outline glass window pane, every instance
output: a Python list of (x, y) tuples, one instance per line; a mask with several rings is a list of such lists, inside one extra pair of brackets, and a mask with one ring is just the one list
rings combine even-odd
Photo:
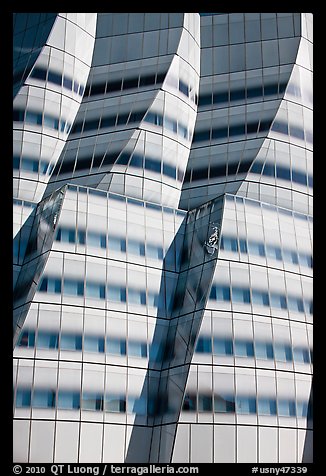
[(34, 390), (33, 397), (33, 404), (32, 406), (36, 408), (51, 408), (55, 407), (55, 393), (54, 391), (42, 390)]
[(125, 413), (126, 411), (126, 401), (124, 397), (106, 395), (105, 397), (104, 410), (108, 412), (112, 412)]
[(62, 334), (61, 337), (60, 342), (60, 346), (61, 350), (81, 350), (82, 348), (82, 336), (80, 335), (66, 334)]
[(186, 394), (184, 398), (182, 410), (185, 411), (196, 411), (197, 409), (197, 404), (196, 395), (192, 395)]
[(233, 355), (233, 343), (231, 339), (214, 338), (214, 354), (217, 355)]
[(278, 400), (277, 404), (278, 410), (278, 415), (281, 416), (291, 416), (295, 417), (296, 415), (296, 410), (295, 401), (291, 400)]
[(82, 409), (85, 410), (99, 411), (103, 410), (103, 396), (99, 394), (95, 394), (84, 392), (82, 396)]
[(235, 340), (235, 355), (237, 356), (248, 357), (252, 357), (254, 356), (254, 352), (253, 343), (248, 341)]
[(251, 414), (256, 413), (256, 399), (252, 397), (238, 396), (236, 398), (236, 407), (237, 413), (242, 414)]
[(275, 415), (277, 414), (276, 409), (276, 401), (272, 399), (266, 398), (260, 398), (258, 401), (258, 413), (261, 415)]
[(57, 349), (58, 347), (59, 336), (58, 333), (50, 333), (39, 331), (38, 333), (37, 342), (37, 346), (38, 348), (51, 349)]
[(198, 398), (198, 411), (203, 412), (211, 412), (212, 410), (212, 395), (199, 395)]
[(86, 336), (85, 334), (84, 339), (84, 352), (98, 352), (103, 353), (104, 351), (104, 338), (93, 336)]
[(31, 405), (31, 390), (27, 389), (17, 389), (16, 396), (16, 407), (19, 408), (30, 407)]
[(263, 359), (273, 359), (274, 357), (273, 347), (271, 343), (259, 342), (255, 342), (255, 352), (256, 358)]
[(277, 361), (281, 361), (288, 362), (292, 361), (292, 350), (290, 346), (290, 345), (279, 343), (275, 344), (274, 343), (274, 348), (275, 360)]
[(214, 412), (219, 413), (235, 413), (235, 403), (234, 398), (233, 396), (219, 395), (214, 395)]
[(80, 394), (76, 392), (63, 391), (59, 391), (58, 394), (58, 409), (79, 409), (80, 407)]

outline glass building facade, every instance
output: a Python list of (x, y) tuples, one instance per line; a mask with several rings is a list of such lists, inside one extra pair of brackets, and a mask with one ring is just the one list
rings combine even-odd
[(235, 463), (295, 463), (312, 461), (312, 376), (313, 354), (312, 325), (312, 13), (15, 13), (14, 18), (13, 143), (14, 195), (14, 458), (16, 462)]

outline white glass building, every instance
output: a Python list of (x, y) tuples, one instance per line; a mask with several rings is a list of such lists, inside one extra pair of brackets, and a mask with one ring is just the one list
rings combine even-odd
[(232, 462), (292, 463), (312, 462), (312, 13), (15, 13), (14, 18), (14, 160), (14, 459), (18, 462), (86, 462), (167, 463)]

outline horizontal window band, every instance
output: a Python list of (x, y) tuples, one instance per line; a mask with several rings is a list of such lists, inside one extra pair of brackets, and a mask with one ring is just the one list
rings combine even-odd
[(246, 160), (239, 163), (218, 165), (212, 165), (208, 167), (190, 170), (186, 171), (184, 183), (202, 180), (207, 180), (216, 177), (225, 177), (229, 175), (233, 175), (250, 172), (248, 173), (277, 178), (311, 187), (313, 186), (313, 175), (307, 175), (302, 172), (282, 166), (272, 164), (257, 162), (252, 163), (252, 160)]
[(276, 96), (284, 94), (288, 82), (281, 82), (272, 84), (245, 88), (241, 89), (232, 89), (219, 92), (215, 92), (208, 94), (200, 94), (199, 98), (198, 107), (212, 104), (220, 104), (227, 103), (235, 101), (240, 101), (252, 98), (265, 97), (276, 95)]

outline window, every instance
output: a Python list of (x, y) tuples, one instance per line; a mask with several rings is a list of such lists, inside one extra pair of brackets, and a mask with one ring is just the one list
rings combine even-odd
[(232, 299), (234, 302), (249, 303), (250, 303), (250, 293), (249, 289), (240, 288), (236, 287), (232, 287)]
[(82, 337), (81, 335), (67, 334), (62, 334), (61, 337), (60, 342), (60, 346), (61, 350), (66, 350), (81, 351), (82, 349)]
[(16, 396), (16, 407), (19, 408), (23, 408), (30, 407), (31, 405), (31, 390), (29, 389), (17, 389)]
[(286, 297), (287, 296), (274, 293), (271, 293), (270, 297), (271, 307), (275, 307), (275, 308), (287, 310), (287, 302)]
[(85, 334), (84, 339), (84, 352), (89, 352), (104, 353), (104, 338), (93, 336), (86, 336)]
[(280, 248), (268, 245), (266, 245), (266, 256), (276, 260), (282, 260), (282, 253)]
[(182, 410), (185, 411), (195, 411), (197, 410), (197, 406), (196, 395), (192, 395), (186, 394), (184, 398)]
[(265, 256), (265, 249), (263, 244), (261, 243), (250, 241), (248, 241), (248, 249), (250, 254), (263, 257)]
[(212, 351), (211, 337), (199, 337), (197, 343), (196, 348), (196, 352), (201, 353), (211, 353)]
[(226, 301), (230, 301), (230, 290), (229, 288), (225, 286), (213, 285), (210, 294), (210, 299)]
[(214, 412), (219, 413), (235, 413), (235, 404), (234, 397), (232, 396), (218, 395), (214, 395)]
[(276, 402), (274, 399), (266, 398), (259, 398), (258, 401), (258, 413), (261, 415), (275, 415), (277, 414), (276, 407)]
[(85, 245), (86, 239), (86, 232), (81, 230), (78, 230), (77, 235), (77, 243), (83, 245)]
[(39, 291), (42, 292), (57, 293), (61, 293), (61, 279), (59, 279), (44, 277), (41, 282), (39, 287)]
[(212, 410), (212, 395), (199, 395), (198, 398), (198, 411), (201, 412), (211, 412)]
[(23, 347), (28, 347), (26, 348), (33, 347), (34, 347), (35, 343), (35, 332), (33, 331), (26, 331), (28, 330), (21, 332), (18, 342), (18, 346)]
[(108, 239), (108, 245), (109, 249), (113, 251), (124, 252), (126, 251), (126, 244), (125, 240), (117, 237), (111, 236), (109, 236)]
[(57, 349), (58, 347), (59, 336), (58, 333), (50, 333), (42, 331), (38, 331), (37, 342), (37, 346), (38, 348), (49, 349)]
[(235, 343), (235, 356), (248, 357), (253, 357), (254, 355), (254, 350), (253, 343), (249, 341), (236, 340)]
[(292, 350), (290, 345), (282, 343), (276, 343), (278, 344), (274, 344), (274, 349), (275, 359), (276, 361), (291, 362), (292, 360)]
[(106, 343), (106, 352), (110, 354), (117, 355), (126, 355), (126, 341), (124, 340), (113, 338), (107, 338)]
[(146, 256), (145, 255), (145, 247), (144, 243), (138, 241), (132, 240), (128, 240), (128, 252), (134, 255)]
[(232, 339), (228, 339), (216, 338), (214, 336), (213, 343), (214, 351), (214, 355), (229, 355), (227, 356), (233, 355), (233, 344)]
[(283, 249), (283, 257), (284, 261), (290, 263), (294, 264), (298, 264), (298, 256), (296, 252), (288, 249)]
[(300, 265), (302, 266), (306, 266), (307, 267), (312, 268), (312, 257), (313, 256), (302, 253), (299, 253), (298, 256)]
[(87, 244), (88, 246), (104, 248), (105, 250), (106, 246), (106, 237), (105, 235), (93, 232), (88, 232), (87, 235)]
[(81, 406), (83, 410), (100, 411), (104, 410), (103, 409), (103, 396), (99, 394), (94, 394), (86, 392), (84, 392), (82, 396), (82, 404)]
[(105, 411), (112, 412), (125, 413), (126, 411), (126, 402), (125, 397), (121, 396), (114, 396), (106, 395), (104, 405)]
[(107, 295), (107, 299), (117, 302), (126, 302), (126, 288), (117, 286), (110, 285), (108, 288)]
[(87, 298), (96, 299), (105, 299), (105, 284), (86, 282), (86, 296)]
[(58, 409), (60, 409), (75, 410), (80, 408), (80, 396), (79, 392), (59, 391), (58, 394)]
[(152, 245), (147, 244), (146, 247), (146, 254), (148, 258), (163, 260), (163, 248)]
[(77, 296), (83, 296), (84, 294), (84, 282), (75, 280), (65, 279), (64, 282), (64, 293), (68, 295)]
[(258, 305), (265, 306), (269, 306), (269, 297), (267, 292), (260, 291), (256, 290), (252, 290), (252, 303)]
[(296, 415), (296, 410), (295, 401), (293, 400), (287, 400), (279, 399), (277, 403), (278, 409), (278, 415), (281, 416), (295, 417)]
[(293, 350), (293, 357), (295, 362), (301, 363), (305, 363), (310, 364), (309, 351), (307, 348), (301, 348), (295, 347)]
[(255, 354), (257, 359), (261, 359), (265, 360), (274, 358), (274, 354), (273, 347), (271, 343), (255, 341)]
[(128, 341), (128, 355), (131, 356), (146, 358), (147, 356), (147, 344), (143, 342), (132, 341)]
[(297, 417), (306, 418), (308, 415), (308, 403), (306, 402), (296, 402), (296, 411)]
[(240, 251), (241, 252), (246, 254), (248, 253), (247, 244), (246, 240), (244, 239), (239, 239)]
[(146, 398), (142, 397), (138, 398), (132, 396), (128, 396), (127, 407), (127, 412), (129, 413), (133, 413), (139, 415), (146, 415), (147, 413), (147, 402)]
[(254, 397), (238, 396), (236, 398), (236, 407), (237, 413), (242, 414), (252, 414), (256, 413), (256, 400)]
[(33, 402), (32, 406), (36, 408), (54, 408), (55, 406), (55, 392), (50, 390), (40, 390), (42, 389), (35, 390), (34, 388), (33, 397)]
[(238, 250), (238, 246), (237, 239), (235, 238), (228, 237), (222, 236), (222, 240), (221, 240), (223, 244), (223, 249), (227, 251), (237, 252)]
[(146, 305), (146, 292), (129, 288), (128, 289), (128, 302), (130, 303), (142, 305)]
[(287, 298), (288, 308), (289, 310), (297, 312), (304, 312), (304, 309), (303, 300), (299, 298), (291, 297), (288, 296)]

